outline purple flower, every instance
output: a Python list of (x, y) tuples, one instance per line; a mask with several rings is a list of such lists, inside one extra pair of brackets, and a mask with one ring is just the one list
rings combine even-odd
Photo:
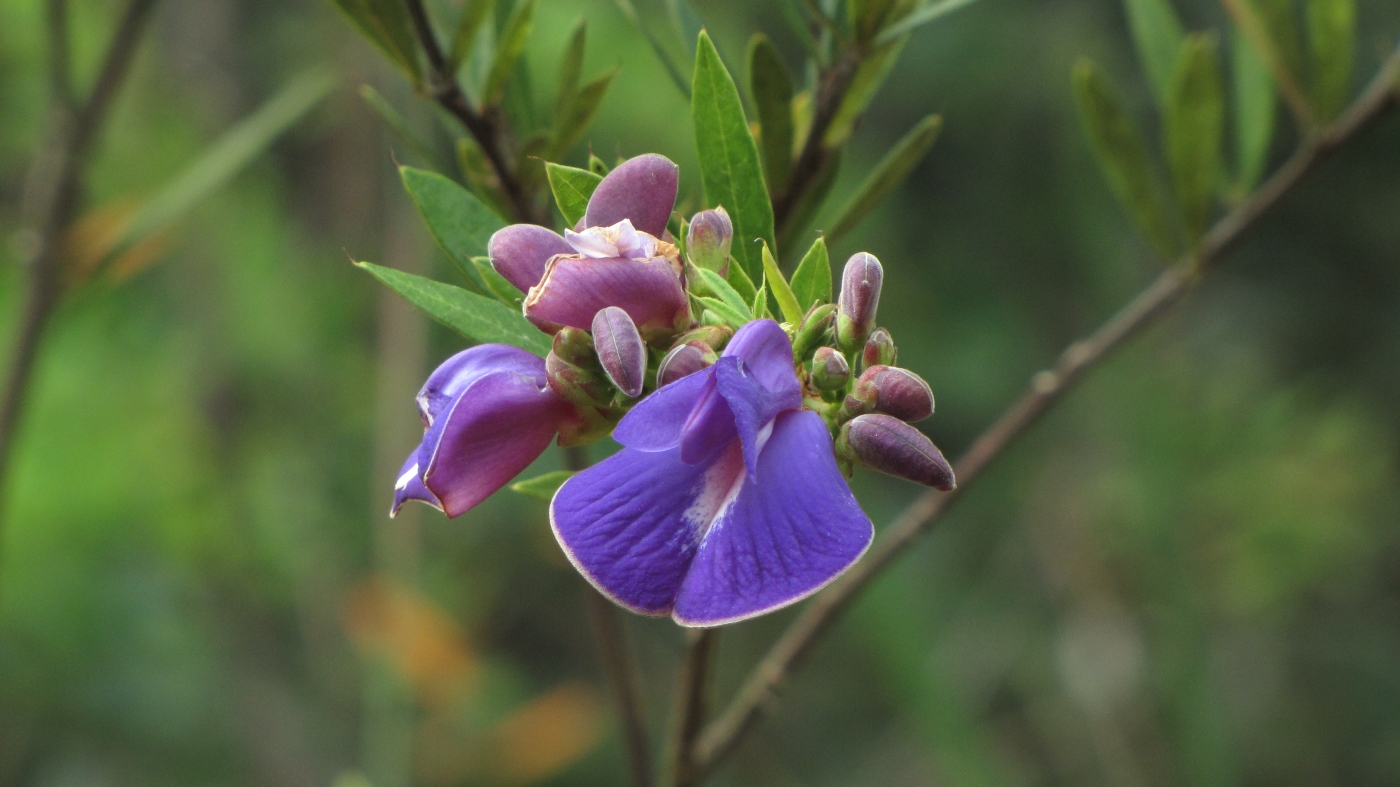
[(438, 508), (454, 518), (482, 501), (517, 475), (545, 450), (561, 429), (567, 429), (581, 419), (578, 410), (555, 394), (547, 385), (544, 360), (522, 349), (496, 343), (474, 347), (454, 355), (433, 372), (416, 397), (426, 433), (421, 444), (406, 460), (396, 484), (392, 516), (408, 500), (418, 500)]
[(574, 565), (605, 595), (638, 614), (670, 615), (683, 626), (714, 626), (754, 617), (805, 598), (834, 579), (860, 557), (873, 539), (873, 525), (861, 510), (835, 460), (830, 430), (820, 415), (804, 409), (789, 338), (773, 320), (761, 320), (739, 329), (716, 364), (685, 376), (644, 399), (619, 424), (613, 436), (625, 449), (564, 483), (551, 504), (551, 520), (556, 536)]
[(666, 238), (666, 226), (677, 196), (678, 167), (664, 156), (649, 154), (629, 159), (607, 175), (593, 193), (577, 231), (568, 230), (563, 238), (543, 226), (520, 224), (509, 226), (492, 235), (487, 251), (496, 270), (527, 295), (523, 306), (526, 317), (550, 334), (565, 326), (590, 330), (594, 316), (609, 305), (624, 309), (645, 338), (663, 337), (690, 326), (691, 318), (678, 249)]

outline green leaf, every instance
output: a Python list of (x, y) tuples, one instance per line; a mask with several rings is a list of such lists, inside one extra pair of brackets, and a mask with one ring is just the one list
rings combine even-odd
[(580, 82), (585, 50), (587, 26), (586, 21), (581, 19), (575, 27), (560, 63), (559, 76), (559, 84), (556, 102), (556, 128), (565, 117), (577, 93)]
[(506, 87), (527, 44), (533, 24), (533, 19), (539, 0), (521, 0), (516, 6), (508, 19), (500, 36), (494, 59), (483, 90), (483, 104), (487, 106), (498, 105), (505, 93)]
[(803, 310), (810, 309), (813, 304), (829, 302), (832, 294), (832, 283), (828, 250), (824, 237), (818, 237), (798, 265), (791, 278), (791, 285), (794, 296)]
[(1310, 122), (1313, 114), (1309, 99), (1300, 82), (1303, 63), (1302, 48), (1294, 13), (1293, 0), (1222, 0), (1225, 6), (1241, 32), (1269, 71), (1281, 95), (1301, 122)]
[(914, 127), (892, 148), (870, 173), (854, 194), (838, 212), (832, 222), (828, 237), (833, 244), (851, 230), (903, 181), (926, 154), (936, 140), (941, 130), (942, 120), (940, 116), (928, 116)]
[(703, 31), (699, 35), (692, 88), (692, 115), (706, 204), (726, 207), (734, 226), (733, 259), (752, 277), (762, 268), (755, 240), (761, 239), (774, 247), (774, 217), (755, 142), (749, 130), (738, 91), (707, 33)]
[(786, 184), (793, 154), (793, 115), (792, 111), (793, 89), (792, 76), (776, 48), (766, 36), (757, 33), (751, 40), (748, 56), (750, 83), (750, 93), (757, 111), (760, 128), (759, 143), (767, 184), (772, 191), (781, 191)]
[[(438, 244), (469, 277), (475, 270), (469, 261), (473, 257), (486, 255), (489, 238), (506, 224), (499, 216), (469, 192), (453, 181), (439, 174), (409, 167), (400, 167), (400, 174), (405, 187)], [(485, 281), (475, 280), (478, 292), (486, 292)]]
[(731, 264), (727, 272), (726, 280), (745, 301), (752, 301), (755, 294), (756, 288), (749, 276), (740, 266)]
[(474, 195), (483, 201), (499, 216), (509, 216), (511, 209), (499, 184), (499, 177), (475, 139), (468, 135), (457, 138), (456, 147), (458, 166), (464, 180)]
[(227, 183), (266, 150), (272, 143), (325, 97), (337, 82), (330, 73), (316, 68), (293, 78), (282, 90), (251, 114), (227, 130), (195, 160), (136, 210), (126, 225), (118, 241), (106, 255), (109, 260), (154, 233), (167, 227), (195, 205)]
[(1345, 104), (1349, 94), (1353, 56), (1356, 16), (1354, 0), (1308, 0), (1307, 10), (1312, 80), (1311, 84), (1315, 118), (1318, 122), (1328, 122), (1335, 118)]
[(835, 149), (844, 143), (852, 134), (857, 123), (884, 82), (908, 39), (907, 35), (896, 38), (877, 49), (860, 63), (857, 68), (850, 87), (826, 131), (822, 143), (827, 149)]
[(755, 319), (764, 319), (771, 316), (768, 305), (767, 292), (767, 282), (758, 289), (755, 295), (752, 306), (752, 312)]
[(526, 295), (513, 285), (496, 271), (487, 257), (472, 257), (471, 262), (478, 273), (485, 282), (490, 293), (509, 306), (519, 309)]
[(431, 147), (414, 131), (403, 117), (381, 94), (368, 84), (360, 86), (360, 95), (367, 105), (382, 119), (392, 132), (404, 142), (418, 157), (431, 164), (438, 164), (437, 156), (432, 152)]
[(919, 27), (934, 21), (952, 12), (971, 4), (975, 0), (939, 0), (915, 11), (902, 20), (887, 27), (875, 38), (875, 45), (880, 46), (891, 43), (906, 35)]
[(552, 158), (558, 158), (573, 148), (586, 132), (593, 120), (613, 80), (619, 72), (620, 68), (614, 68), (583, 85), (574, 98), (566, 112), (556, 124), (553, 134), (554, 140), (551, 146)]
[(715, 298), (704, 296), (695, 299), (710, 311), (716, 314), (728, 324), (736, 329), (750, 321), (749, 310), (746, 306), (742, 311)]
[(814, 177), (812, 185), (793, 207), (781, 229), (781, 238), (785, 245), (793, 239), (800, 238), (816, 216), (835, 184), (840, 170), (842, 159), (842, 150), (838, 148), (830, 152), (825, 162)]
[(483, 24), (496, 4), (496, 0), (467, 0), (460, 17), (450, 51), (451, 72), (455, 74), (459, 67), (470, 58), (479, 36)]
[(672, 56), (673, 47), (666, 44), (657, 36), (652, 26), (643, 22), (630, 0), (615, 0), (615, 4), (623, 14), (643, 36), (662, 65), (664, 69), (683, 97), (690, 99), (691, 86), (687, 83), (682, 69)]
[(422, 77), (418, 57), (418, 45), (404, 4), (398, 0), (332, 0), (342, 13), (374, 44), (394, 63), (402, 69), (416, 82)]
[(1235, 187), (1241, 197), (1253, 189), (1262, 174), (1273, 135), (1277, 102), (1274, 84), (1265, 65), (1237, 28), (1231, 30), (1231, 40), (1235, 146), (1237, 173)]
[(600, 177), (605, 177), (611, 171), (611, 167), (599, 157), (590, 152), (588, 166), (588, 170)]
[[(698, 279), (707, 293), (739, 312), (748, 315), (750, 311), (749, 301), (742, 295), (723, 277), (717, 273), (708, 269), (695, 268)], [(752, 298), (751, 293), (748, 298)]]
[(1163, 135), (1164, 151), (1177, 200), (1182, 212), (1189, 239), (1194, 243), (1205, 232), (1217, 184), (1221, 176), (1221, 152), (1224, 121), (1224, 96), (1217, 62), (1216, 41), (1213, 34), (1193, 34), (1184, 39), (1164, 114)]
[(1124, 0), (1124, 5), (1130, 28), (1139, 59), (1148, 76), (1159, 108), (1165, 108), (1169, 102), (1178, 58), (1185, 34), (1182, 24), (1170, 0)]
[(782, 314), (784, 321), (796, 325), (800, 323), (805, 311), (798, 302), (789, 284), (782, 274), (777, 262), (765, 244), (761, 251), (761, 258), (763, 263), (765, 276), (765, 286), (770, 288)]
[(1165, 212), (1159, 183), (1142, 133), (1107, 80), (1092, 62), (1081, 59), (1074, 68), (1073, 85), (1076, 103), (1091, 146), (1110, 186), (1135, 220), (1164, 255), (1174, 257), (1179, 247)]
[(433, 318), (466, 337), (482, 343), (502, 343), (519, 347), (542, 357), (550, 351), (552, 342), (549, 337), (527, 321), (520, 311), (491, 298), (445, 283), (366, 262), (356, 264)]
[(549, 162), (546, 166), (548, 180), (557, 205), (568, 226), (573, 228), (584, 217), (589, 199), (603, 178), (590, 171)]
[(551, 502), (555, 493), (562, 485), (574, 475), (574, 471), (560, 470), (551, 472), (510, 485), (511, 490), (547, 503)]

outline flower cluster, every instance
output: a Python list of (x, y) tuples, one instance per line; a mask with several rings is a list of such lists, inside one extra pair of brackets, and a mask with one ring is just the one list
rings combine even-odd
[(574, 566), (609, 599), (643, 615), (670, 615), (683, 626), (716, 626), (766, 613), (814, 593), (858, 560), (873, 539), (873, 528), (846, 481), (855, 463), (944, 490), (954, 486), (953, 471), (936, 447), (910, 423), (933, 414), (930, 387), (914, 373), (894, 366), (897, 352), (889, 332), (875, 325), (883, 272), (875, 256), (856, 253), (844, 267), (837, 304), (815, 303), (800, 319), (784, 324), (768, 317), (762, 287), (751, 311), (716, 312), (714, 294), (743, 271), (731, 271), (732, 224), (722, 207), (701, 212), (673, 235), (667, 230), (677, 193), (677, 167), (663, 156), (646, 155), (623, 162), (600, 182), (579, 225), (559, 235), (544, 227), (517, 224), (498, 231), (488, 244), (492, 266), (524, 293), (524, 317), (555, 339), (546, 359), (501, 344), (474, 347), (451, 358), (432, 374), (417, 397), (426, 435), (397, 480), (394, 510), (410, 499), (422, 500), (456, 517), (508, 482), (554, 441), (574, 446), (611, 434), (623, 450), (563, 483), (550, 505), (551, 528)]

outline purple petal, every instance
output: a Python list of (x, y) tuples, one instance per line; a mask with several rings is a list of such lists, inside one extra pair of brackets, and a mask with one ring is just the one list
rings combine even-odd
[(761, 453), (759, 480), (744, 480), (732, 503), (723, 508), (702, 541), (677, 594), (672, 617), (685, 626), (714, 626), (754, 617), (801, 600), (825, 586), (859, 559), (873, 539), (873, 526), (859, 506), (835, 462), (830, 434), (821, 418), (811, 411), (788, 411), (778, 417), (771, 437)]
[(524, 305), (525, 316), (541, 328), (552, 324), (591, 330), (593, 317), (603, 308), (616, 305), (626, 311), (644, 337), (670, 333), (688, 326), (690, 319), (689, 306), (680, 273), (667, 258), (635, 259), (586, 259), (573, 256), (552, 258), (540, 283), (530, 291)]
[(416, 447), (404, 464), (396, 481), (394, 501), (389, 516), (394, 517), (406, 501), (418, 500), (442, 511), (442, 504), (438, 499), (422, 482), (422, 469), (419, 462), (419, 451)]
[(459, 352), (439, 365), (424, 383), (416, 397), (426, 430), (442, 411), (448, 408), (461, 393), (485, 375), (499, 371), (509, 371), (536, 378), (542, 385), (545, 379), (544, 360), (522, 349), (504, 344), (484, 344)]
[(422, 477), (427, 488), (437, 496), (448, 516), (456, 516), (475, 506), (518, 474), (546, 449), (563, 422), (570, 417), (572, 408), (549, 389), (542, 379), (503, 370), (482, 377), (458, 396), (451, 409), (435, 420), (420, 450), (420, 457), (428, 460)]
[(680, 459), (687, 464), (697, 464), (705, 462), (721, 448), (738, 438), (734, 415), (727, 402), (718, 390), (716, 376), (716, 385), (707, 387), (681, 428)]
[(538, 283), (543, 275), (548, 259), (557, 254), (572, 254), (575, 250), (561, 236), (544, 227), (527, 224), (516, 224), (505, 227), (493, 234), (488, 243), (488, 254), (494, 269), (521, 291), (527, 291)]
[(756, 474), (760, 448), (760, 434), (781, 411), (801, 407), (801, 395), (798, 389), (790, 389), (782, 393), (770, 392), (748, 373), (747, 367), (734, 357), (723, 358), (715, 365), (717, 389), (726, 401), (743, 448), (747, 470), (752, 475)]
[(742, 359), (748, 371), (768, 390), (781, 396), (790, 396), (795, 392), (800, 403), (800, 383), (796, 378), (791, 341), (776, 321), (766, 319), (748, 323), (739, 329), (726, 347), (722, 355)]
[(744, 474), (738, 450), (732, 450), (703, 465), (688, 465), (680, 461), (678, 451), (651, 453), (627, 449), (569, 479), (555, 495), (550, 512), (553, 531), (572, 564), (603, 594), (629, 610), (650, 616), (669, 613), (703, 531)]
[(714, 382), (711, 373), (702, 370), (659, 389), (643, 399), (614, 428), (613, 439), (626, 447), (640, 451), (653, 452), (673, 449), (679, 445), (683, 428), (687, 419), (706, 392), (713, 389)]
[(610, 226), (629, 218), (636, 229), (660, 238), (666, 229), (677, 196), (679, 168), (675, 163), (658, 154), (647, 154), (629, 159), (614, 169), (600, 182), (589, 201), (583, 223), (585, 227)]

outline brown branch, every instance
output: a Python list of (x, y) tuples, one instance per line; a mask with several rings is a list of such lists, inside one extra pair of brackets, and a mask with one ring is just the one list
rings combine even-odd
[(496, 174), (515, 220), (526, 223), (544, 223), (529, 195), (524, 188), (518, 174), (511, 165), (505, 151), (505, 131), (494, 111), (479, 112), (473, 107), (460, 86), (452, 67), (433, 30), (422, 0), (404, 0), (415, 32), (427, 58), (429, 67), (425, 89), (431, 98), (460, 122), (481, 148)]
[(844, 101), (860, 62), (858, 56), (848, 49), (843, 49), (832, 64), (822, 69), (818, 76), (813, 122), (799, 154), (794, 162), (788, 182), (782, 193), (773, 198), (775, 226), (779, 237), (785, 237), (794, 212), (827, 165), (834, 150), (826, 146), (824, 140), (826, 133)]
[(1327, 155), (1347, 143), (1400, 102), (1400, 53), (1397, 49), (1365, 91), (1336, 122), (1305, 140), (1291, 158), (1246, 201), (1219, 221), (1205, 237), (1196, 256), (1165, 272), (1093, 334), (1068, 346), (1053, 369), (1035, 374), (1030, 389), (976, 440), (954, 467), (961, 486), (947, 495), (929, 491), (916, 499), (886, 530), (886, 534), (861, 563), (807, 605), (750, 674), (727, 709), (700, 736), (693, 759), (704, 773), (728, 755), (765, 712), (776, 702), (778, 688), (854, 598), (937, 521), (995, 459), (1024, 434), (1087, 372), (1138, 332), (1149, 326), (1196, 283), (1249, 229)]
[(694, 759), (695, 749), (694, 744), (704, 724), (713, 650), (719, 633), (717, 629), (693, 629), (687, 631), (687, 647), (678, 677), (675, 696), (677, 697), (675, 735), (671, 748), (672, 765), (669, 783), (670, 787), (691, 787), (699, 782), (701, 771)]

